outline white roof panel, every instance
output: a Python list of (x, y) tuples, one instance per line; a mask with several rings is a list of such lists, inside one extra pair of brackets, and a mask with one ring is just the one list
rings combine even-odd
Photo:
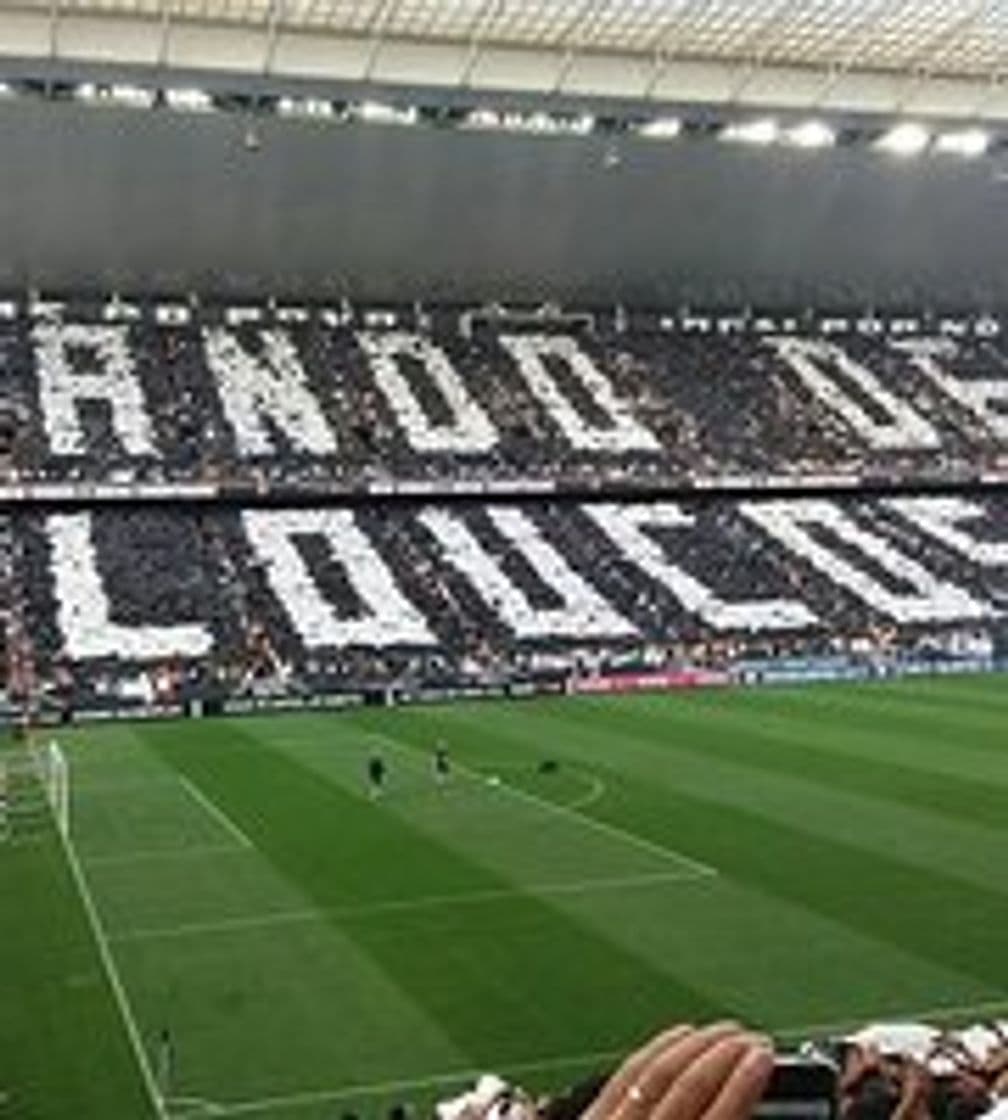
[[(921, 81), (945, 77), (974, 84), (978, 107), (1008, 72), (1008, 0), (0, 0), (0, 20), (28, 12), (57, 26), (68, 17), (102, 19), (114, 16), (159, 26), (165, 35), (209, 23), (263, 35), (265, 68), (269, 70), (277, 38), (307, 36), (360, 41), (365, 46), (364, 73), (370, 74), (375, 55), (390, 41), (464, 46), (475, 55), (510, 49), (533, 50), (566, 58), (604, 54), (638, 67), (643, 61), (656, 69), (654, 86), (661, 85), (661, 68), (684, 61), (729, 65), (744, 73), (757, 68), (786, 71), (812, 70), (823, 76), (825, 88), (840, 75), (889, 73)], [(445, 75), (444, 85), (468, 80), (469, 69)]]
[(761, 61), (821, 68), (887, 69), (961, 76), (997, 76), (1008, 61), (1008, 0), (810, 0), (0, 0), (0, 9), (98, 13), (226, 23), (269, 24), (288, 29), (527, 46), (748, 62)]

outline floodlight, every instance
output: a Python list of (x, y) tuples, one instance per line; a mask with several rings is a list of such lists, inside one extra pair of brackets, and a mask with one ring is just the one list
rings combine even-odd
[(370, 123), (383, 124), (412, 125), (416, 123), (418, 114), (415, 107), (410, 107), (403, 109), (388, 104), (371, 101), (360, 102), (355, 108), (354, 112), (358, 119)]
[(678, 136), (682, 129), (682, 122), (677, 118), (657, 118), (639, 125), (636, 131), (638, 135), (644, 138), (657, 140), (672, 139)]
[(934, 149), (937, 152), (959, 155), (968, 158), (975, 158), (985, 154), (989, 146), (990, 138), (986, 132), (980, 129), (969, 129), (963, 131), (943, 133), (936, 138)]
[(721, 131), (720, 138), (727, 141), (761, 145), (771, 144), (779, 138), (779, 128), (776, 121), (772, 119), (759, 120), (727, 125)]
[(528, 131), (534, 133), (546, 134), (558, 131), (558, 123), (556, 119), (545, 112), (535, 112), (526, 117), (516, 115), (513, 120), (509, 119), (509, 123), (513, 123), (519, 131)]
[(462, 123), (462, 127), (468, 128), (494, 130), (502, 127), (502, 118), (496, 111), (484, 108), (478, 108), (467, 113)]
[(165, 91), (165, 102), (172, 110), (195, 112), (205, 112), (213, 109), (213, 102), (211, 96), (204, 91), (193, 88), (170, 88)]
[(156, 95), (153, 90), (131, 85), (115, 84), (110, 87), (107, 95), (109, 100), (119, 105), (134, 108), (150, 108), (154, 103)]
[(309, 97), (303, 98), (281, 97), (277, 103), (276, 110), (278, 115), (287, 117), (330, 118), (334, 115), (334, 109), (332, 103), (324, 99)]
[(808, 149), (830, 147), (834, 145), (836, 141), (835, 131), (823, 122), (812, 120), (786, 129), (783, 134), (784, 141), (791, 146)]
[(903, 156), (910, 156), (919, 154), (926, 149), (930, 141), (930, 133), (920, 124), (907, 122), (894, 126), (877, 141), (877, 147), (896, 155)]

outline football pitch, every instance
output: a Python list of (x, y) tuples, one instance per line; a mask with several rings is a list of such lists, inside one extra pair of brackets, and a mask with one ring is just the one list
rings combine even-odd
[[(70, 858), (54, 833), (28, 845), (0, 845), (0, 1113), (3, 1120), (137, 1120), (153, 1116), (322, 1120), (351, 1112), (377, 1118), (391, 1104), (446, 1096), (477, 1070), (508, 1072), (533, 1089), (549, 1089), (601, 1068), (662, 1024), (730, 1015), (772, 1030), (785, 1041), (879, 1018), (977, 1019), (1008, 1010), (1008, 676), (604, 698), (552, 699), (162, 723), (92, 724), (59, 733), (73, 773)], [(373, 750), (382, 753), (390, 773), (384, 797), (370, 800), (364, 774)], [(440, 739), (450, 749), (455, 771), (443, 787), (432, 777), (431, 752)]]

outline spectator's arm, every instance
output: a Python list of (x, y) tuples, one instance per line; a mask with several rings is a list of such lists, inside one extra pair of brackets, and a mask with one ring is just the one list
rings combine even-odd
[(900, 1101), (893, 1113), (892, 1120), (931, 1120), (929, 1101), (933, 1085), (931, 1077), (923, 1067), (914, 1062), (908, 1062), (905, 1067), (902, 1080)]

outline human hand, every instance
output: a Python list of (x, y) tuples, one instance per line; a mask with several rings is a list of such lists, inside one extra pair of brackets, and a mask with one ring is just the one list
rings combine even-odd
[(681, 1025), (661, 1033), (629, 1057), (607, 1083), (584, 1115), (583, 1120), (748, 1120), (769, 1082), (774, 1063), (772, 1047), (767, 1038), (749, 1033), (733, 1023), (722, 1023), (699, 1029)]
[(929, 1120), (930, 1114), (929, 1102), (934, 1083), (927, 1070), (917, 1062), (907, 1061), (904, 1065), (902, 1076), (900, 1101), (893, 1115), (894, 1120)]
[(876, 1046), (855, 1044), (850, 1047), (845, 1055), (843, 1068), (839, 1081), (839, 1086), (841, 1093), (846, 1093), (854, 1089), (865, 1078), (871, 1074), (883, 1072), (883, 1065), (881, 1056)]

